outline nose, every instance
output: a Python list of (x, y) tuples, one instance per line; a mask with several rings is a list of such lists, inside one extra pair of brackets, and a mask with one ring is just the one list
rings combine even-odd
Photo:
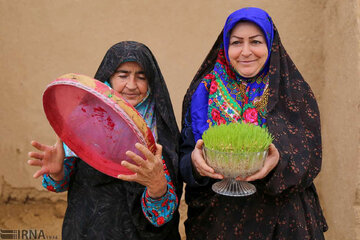
[(243, 46), (241, 53), (244, 57), (249, 57), (252, 53), (250, 48), (250, 44), (248, 43), (244, 43)]
[(137, 88), (135, 76), (131, 74), (128, 79), (127, 84), (126, 82), (126, 87), (131, 90), (133, 90)]

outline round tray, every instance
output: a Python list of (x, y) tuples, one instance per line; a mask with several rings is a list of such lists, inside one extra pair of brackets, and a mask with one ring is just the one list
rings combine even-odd
[(136, 110), (136, 109), (127, 102), (115, 91), (103, 83), (92, 78), (82, 75), (70, 73), (60, 77), (48, 85), (43, 95), (43, 105), (45, 113), (50, 124), (56, 133), (72, 151), (84, 161), (96, 169), (110, 176), (115, 177), (119, 174), (134, 174), (131, 171), (121, 165), (121, 161), (125, 160), (135, 164), (132, 160), (125, 155), (126, 151), (130, 150), (143, 157), (142, 153), (136, 149), (134, 145), (138, 142), (146, 146), (151, 152), (155, 153), (156, 149), (155, 141), (151, 131), (148, 127), (145, 121)]

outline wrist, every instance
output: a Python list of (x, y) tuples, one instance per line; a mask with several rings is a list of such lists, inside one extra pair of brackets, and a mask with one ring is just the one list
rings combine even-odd
[(148, 194), (151, 198), (156, 199), (160, 198), (166, 194), (167, 190), (167, 182), (165, 178), (163, 182), (162, 180), (160, 184), (158, 182), (155, 186), (149, 187), (147, 188)]
[(193, 152), (191, 154), (191, 165), (192, 173), (195, 179), (199, 179), (203, 177), (204, 176), (201, 176), (199, 172), (198, 172), (194, 163), (195, 153), (194, 154), (195, 150), (193, 150)]
[(55, 181), (60, 181), (64, 179), (64, 170), (63, 170), (58, 173), (54, 173), (48, 175)]

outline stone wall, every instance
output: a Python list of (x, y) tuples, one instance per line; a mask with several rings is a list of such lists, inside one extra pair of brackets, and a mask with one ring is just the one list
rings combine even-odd
[[(0, 151), (2, 155), (0, 173), (0, 229), (43, 229), (50, 236), (60, 236), (62, 220), (66, 203), (66, 194), (53, 194), (42, 189), (41, 180), (32, 178), (35, 169), (26, 165), (27, 153), (31, 149), (30, 142), (33, 138), (51, 145), (55, 140), (55, 136), (43, 112), (41, 99), (42, 93), (48, 83), (64, 73), (75, 72), (93, 76), (107, 49), (116, 42), (124, 40), (135, 40), (147, 44), (156, 57), (168, 86), (178, 121), (180, 123), (182, 99), (191, 80), (221, 30), (228, 14), (241, 7), (254, 6), (265, 9), (272, 17), (279, 31), (283, 44), (317, 97), (321, 113), (324, 148), (323, 169), (316, 181), (321, 202), (330, 228), (326, 235), (327, 239), (359, 239), (360, 199), (358, 191), (360, 184), (358, 171), (359, 161), (359, 78), (360, 74), (359, 0), (300, 0), (296, 1), (288, 0), (267, 1), (263, 0), (229, 0), (225, 1), (211, 0), (185, 1), (147, 0), (72, 0), (54, 1), (0, 0), (0, 77), (2, 93), (0, 97)], [(187, 206), (182, 206), (184, 219)]]

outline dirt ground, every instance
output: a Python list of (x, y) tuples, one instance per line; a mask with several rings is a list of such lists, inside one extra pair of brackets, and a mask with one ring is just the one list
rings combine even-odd
[(43, 230), (45, 236), (47, 236), (51, 239), (61, 239), (61, 228), (64, 215), (66, 207), (66, 202), (61, 200), (57, 202), (45, 201), (40, 202), (38, 201), (29, 201), (25, 203), (14, 202), (6, 203), (2, 203), (0, 206), (0, 229), (11, 230), (18, 230), (22, 233), (23, 230), (35, 230), (38, 232)]
[[(30, 234), (30, 231), (37, 231), (37, 235), (42, 230), (46, 239), (61, 239), (61, 228), (67, 204), (65, 200), (60, 200), (54, 201), (47, 199), (37, 199), (39, 200), (26, 199), (20, 200), (11, 198), (0, 203), (0, 230), (16, 230), (21, 232), (18, 234)], [(180, 206), (181, 222), (179, 228), (182, 238), (185, 239), (183, 222), (186, 218), (186, 212), (187, 206), (182, 198)], [(1, 235), (0, 239), (2, 239)]]

